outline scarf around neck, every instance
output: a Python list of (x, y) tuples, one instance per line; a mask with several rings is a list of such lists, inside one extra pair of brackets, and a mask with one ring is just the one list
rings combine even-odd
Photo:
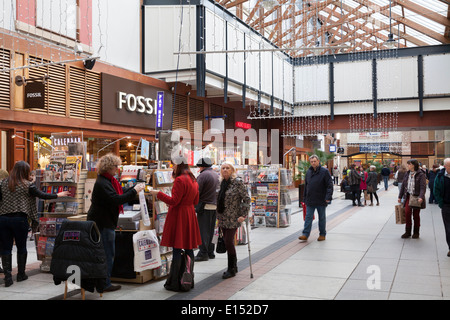
[[(107, 173), (100, 174), (112, 182), (111, 183), (114, 189), (117, 193), (118, 195), (122, 195), (123, 193), (122, 187), (120, 185), (116, 178), (114, 178), (111, 174)], [(124, 214), (123, 205), (119, 205), (119, 214)]]
[(231, 183), (231, 178), (227, 179), (229, 180), (223, 179), (221, 183), (219, 192), (218, 197), (217, 212), (222, 213), (224, 212), (225, 208), (225, 194), (227, 190)]

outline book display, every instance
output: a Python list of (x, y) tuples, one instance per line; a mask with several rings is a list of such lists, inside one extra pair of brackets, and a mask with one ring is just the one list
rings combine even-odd
[[(160, 241), (162, 235), (166, 218), (168, 212), (168, 208), (167, 204), (159, 200), (155, 197), (153, 197), (153, 225), (156, 233)], [(172, 169), (166, 170), (155, 170), (153, 174), (152, 185), (152, 189), (161, 191), (170, 196), (171, 196), (172, 184), (173, 186)], [(170, 248), (160, 246), (161, 266), (153, 270), (153, 278), (158, 279), (167, 276), (170, 269), (172, 258), (172, 249)]]
[(251, 170), (251, 175), (249, 178), (251, 185), (251, 205), (254, 218), (254, 226), (277, 227), (286, 227), (290, 225), (291, 205), (291, 200), (289, 192), (289, 188), (292, 183), (292, 171), (272, 164), (272, 166), (260, 166), (255, 170)]

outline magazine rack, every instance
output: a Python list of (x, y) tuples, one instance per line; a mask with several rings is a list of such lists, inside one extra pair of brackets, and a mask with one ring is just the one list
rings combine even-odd
[(276, 227), (286, 227), (290, 225), (291, 205), (291, 201), (289, 189), (292, 184), (292, 174), (291, 170), (274, 166), (259, 166), (256, 172), (256, 176), (251, 179), (252, 198), (251, 203), (255, 226)]
[[(165, 169), (158, 169), (153, 172), (152, 184), (153, 190), (158, 190), (170, 195), (172, 190), (173, 182), (172, 174), (173, 170), (171, 169), (163, 170)], [(168, 210), (168, 206), (164, 202), (157, 199), (156, 196), (153, 196), (153, 225), (155, 229), (157, 235), (160, 240), (163, 232), (165, 220)], [(169, 271), (172, 258), (171, 248), (163, 247), (160, 246), (162, 266), (156, 269), (153, 269), (153, 275), (155, 279), (159, 279), (167, 276)]]
[[(35, 234), (35, 240), (37, 259), (43, 262), (40, 267), (41, 271), (45, 272), (49, 271), (54, 242), (60, 226), (65, 219), (79, 215), (84, 212), (84, 186), (87, 174), (87, 170), (81, 170), (78, 182), (50, 181), (41, 181), (40, 184), (41, 191), (48, 193), (57, 193), (63, 191), (65, 187), (72, 188), (73, 192), (72, 196), (50, 200), (43, 200), (40, 206), (39, 232)], [(72, 209), (67, 210), (68, 206)], [(53, 208), (49, 212), (49, 208)]]

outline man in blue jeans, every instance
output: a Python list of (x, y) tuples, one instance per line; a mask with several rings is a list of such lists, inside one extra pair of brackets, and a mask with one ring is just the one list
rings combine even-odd
[(333, 184), (331, 176), (328, 170), (320, 165), (320, 161), (317, 155), (311, 155), (309, 159), (311, 166), (308, 170), (305, 177), (304, 200), (306, 207), (306, 214), (303, 232), (299, 239), (300, 240), (306, 241), (310, 234), (315, 210), (317, 209), (319, 220), (319, 236), (318, 241), (322, 241), (325, 240), (326, 234), (326, 207), (332, 201), (333, 188)]
[(388, 185), (390, 174), (391, 173), (390, 170), (387, 165), (384, 165), (384, 166), (381, 171), (381, 176), (382, 176), (384, 181), (385, 189), (386, 190), (388, 189)]

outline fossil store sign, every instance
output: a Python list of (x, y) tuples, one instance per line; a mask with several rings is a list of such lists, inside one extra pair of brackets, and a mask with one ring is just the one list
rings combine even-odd
[(157, 116), (158, 104), (158, 98), (162, 95), (164, 96), (162, 109), (163, 115), (162, 120), (162, 129), (170, 129), (172, 120), (172, 93), (167, 91), (134, 81), (102, 73), (102, 123), (131, 126), (151, 129), (155, 129)]

